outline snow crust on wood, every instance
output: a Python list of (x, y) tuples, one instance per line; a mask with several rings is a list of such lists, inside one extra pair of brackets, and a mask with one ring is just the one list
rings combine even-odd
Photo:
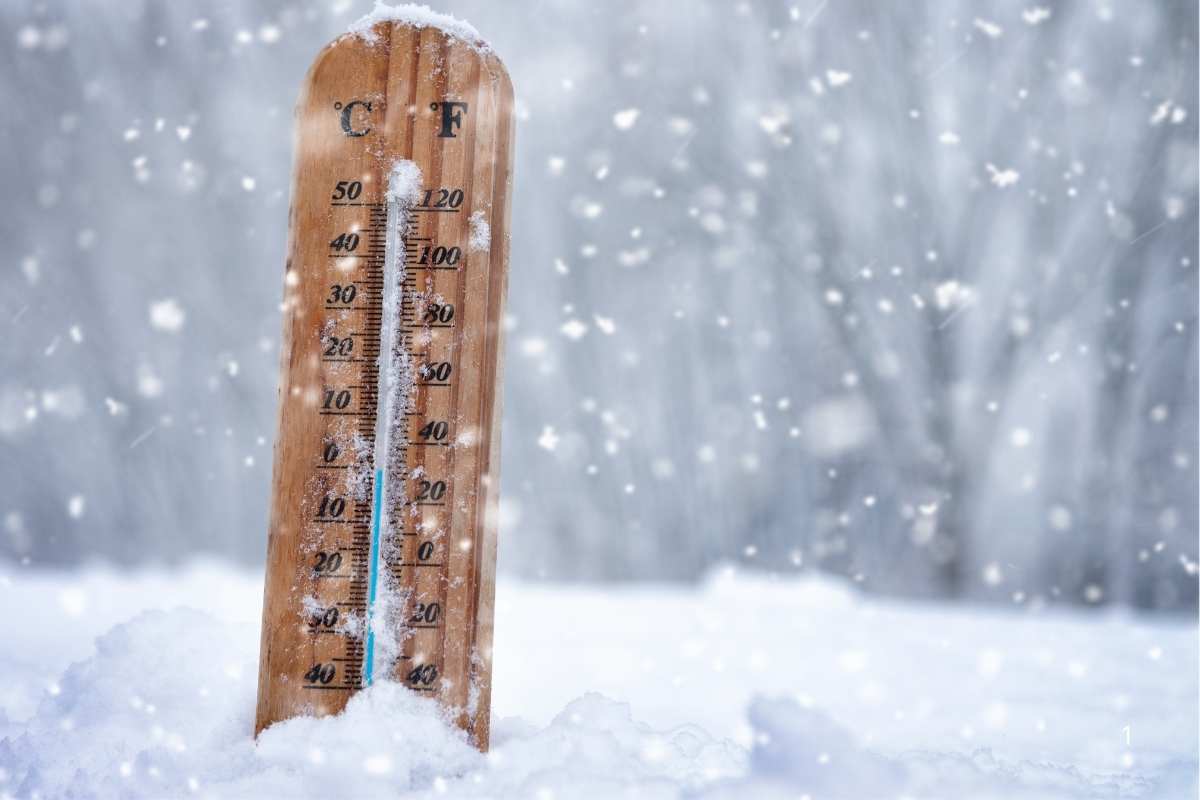
[(491, 236), (490, 225), (483, 210), (475, 210), (469, 218), (470, 229), (468, 246), (471, 252), (485, 251), (490, 248)]
[[(407, 471), (403, 449), (407, 443), (405, 417), (417, 381), (416, 366), (411, 355), (403, 345), (401, 311), (406, 273), (404, 240), (412, 220), (412, 208), (419, 203), (422, 185), (422, 174), (419, 166), (412, 161), (397, 159), (389, 170), (386, 191), (388, 210), (380, 362), (379, 411), (376, 430), (376, 451), (373, 458), (375, 470), (383, 470), (384, 482), (375, 489), (384, 493), (381, 508), (390, 509), (404, 496), (404, 483), (410, 476)], [(376, 676), (390, 676), (402, 655), (404, 643), (412, 634), (404, 614), (411, 594), (385, 564), (399, 559), (402, 542), (388, 512), (384, 512), (378, 552), (372, 554), (373, 569), (377, 570), (378, 590), (369, 613), (369, 632), (374, 638), (367, 643), (374, 651)], [(416, 513), (416, 506), (405, 506), (399, 515)]]
[(394, 22), (409, 25), (418, 29), (432, 27), (466, 43), (481, 52), (490, 51), (490, 46), (471, 24), (447, 14), (436, 12), (426, 5), (418, 4), (407, 4), (391, 5), (377, 0), (372, 11), (352, 23), (347, 32), (373, 44), (378, 40), (373, 27), (384, 22)]
[(389, 174), (387, 190), (387, 200), (391, 202), (410, 205), (416, 204), (420, 197), (421, 182), (422, 176), (419, 166), (414, 162), (398, 158), (394, 163)]

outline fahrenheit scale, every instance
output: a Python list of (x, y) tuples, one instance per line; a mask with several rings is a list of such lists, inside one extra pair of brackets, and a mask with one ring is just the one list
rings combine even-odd
[(506, 71), (486, 45), (422, 19), (390, 19), (338, 39), (318, 55), (299, 99), (285, 293), (280, 392), (255, 732), (285, 717), (338, 712), (356, 690), (385, 678), (438, 698), (482, 750), (488, 743), (499, 448), (501, 325), (507, 273), (513, 92)]

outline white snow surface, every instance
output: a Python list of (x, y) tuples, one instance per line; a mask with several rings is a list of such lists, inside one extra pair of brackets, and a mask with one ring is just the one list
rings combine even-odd
[(697, 588), (542, 585), (503, 579), (498, 587), (492, 751), (482, 756), (442, 720), (433, 701), (386, 682), (359, 694), (337, 718), (287, 720), (252, 740), (262, 577), (215, 561), (175, 570), (50, 572), (0, 564), (0, 606), (9, 610), (0, 662), (0, 797), (239, 797), (738, 798), (1194, 798), (1197, 785), (1197, 629), (1195, 620), (938, 606), (867, 598), (826, 579), (753, 577), (722, 569)]
[(420, 4), (409, 4), (389, 5), (377, 0), (372, 11), (352, 23), (347, 32), (374, 44), (375, 39), (374, 26), (383, 22), (397, 22), (410, 25), (419, 29), (429, 27), (436, 28), (482, 52), (489, 50), (490, 46), (471, 24), (447, 14), (434, 11), (429, 6)]

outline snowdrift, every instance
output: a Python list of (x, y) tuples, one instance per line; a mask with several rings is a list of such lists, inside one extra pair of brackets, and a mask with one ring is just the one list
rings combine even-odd
[[(503, 583), (497, 658), (497, 721), (492, 752), (479, 754), (440, 715), (436, 703), (384, 682), (356, 696), (341, 716), (284, 721), (252, 740), (257, 654), (257, 579), (208, 564), (177, 574), (10, 575), (0, 580), (5, 607), (29, 609), (29, 616), (8, 631), (0, 665), (12, 679), (0, 703), (0, 797), (212, 797), (749, 798), (1182, 798), (1196, 795), (1196, 631), (1191, 621), (1152, 626), (1118, 619), (1044, 619), (902, 606), (860, 599), (844, 589), (817, 581), (772, 581), (725, 575), (699, 590), (536, 587)], [(976, 682), (992, 691), (991, 724), (946, 735), (945, 724), (967, 715)], [(735, 596), (752, 622), (726, 628), (723, 618)], [(1101, 722), (1115, 682), (1126, 702), (1109, 724)], [(651, 609), (659, 626), (617, 626), (640, 610)], [(1026, 651), (1045, 667), (1039, 684), (1021, 662)], [(692, 636), (705, 629), (727, 649), (710, 651)], [(579, 693), (544, 720), (546, 704)], [(528, 623), (531, 609), (552, 609), (539, 625)], [(624, 702), (582, 689), (599, 684)], [(1055, 640), (1065, 662), (1041, 651)], [(208, 611), (139, 607), (205, 605)], [(625, 673), (627, 684), (606, 680), (613, 671)], [(912, 711), (923, 703), (932, 708), (923, 719)], [(1116, 721), (1132, 729), (1128, 747)], [(670, 718), (705, 719), (707, 727)], [(963, 663), (960, 646), (976, 657)]]

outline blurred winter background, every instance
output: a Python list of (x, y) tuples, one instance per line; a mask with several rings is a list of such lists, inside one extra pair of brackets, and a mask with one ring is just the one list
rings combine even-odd
[[(694, 579), (718, 562), (779, 573), (821, 570), (846, 576), (869, 591), (1029, 604), (1087, 604), (1195, 611), (1197, 596), (1197, 3), (1082, 0), (1049, 5), (939, 0), (917, 4), (811, 0), (505, 4), (466, 0), (438, 6), (474, 22), (509, 63), (519, 101), (503, 451), (502, 572), (558, 580)], [(314, 53), (368, 8), (366, 2), (6, 2), (0, 10), (3, 284), (0, 300), (0, 554), (14, 566), (177, 564), (206, 553), (257, 567), (265, 556), (294, 98)]]
[(508, 62), (518, 97), (492, 755), (485, 760), (386, 682), (359, 694), (345, 717), (284, 723), (251, 740), (276, 395), (294, 101), (309, 62), (369, 6), (368, 0), (11, 2), (0, 5), (0, 181), (0, 607), (10, 611), (0, 648), (0, 797), (344, 796), (635, 797), (778, 797), (1195, 798), (1197, 793), (1198, 291), (1197, 3), (1193, 0), (649, 2), (445, 0), (437, 8), (471, 20)]

